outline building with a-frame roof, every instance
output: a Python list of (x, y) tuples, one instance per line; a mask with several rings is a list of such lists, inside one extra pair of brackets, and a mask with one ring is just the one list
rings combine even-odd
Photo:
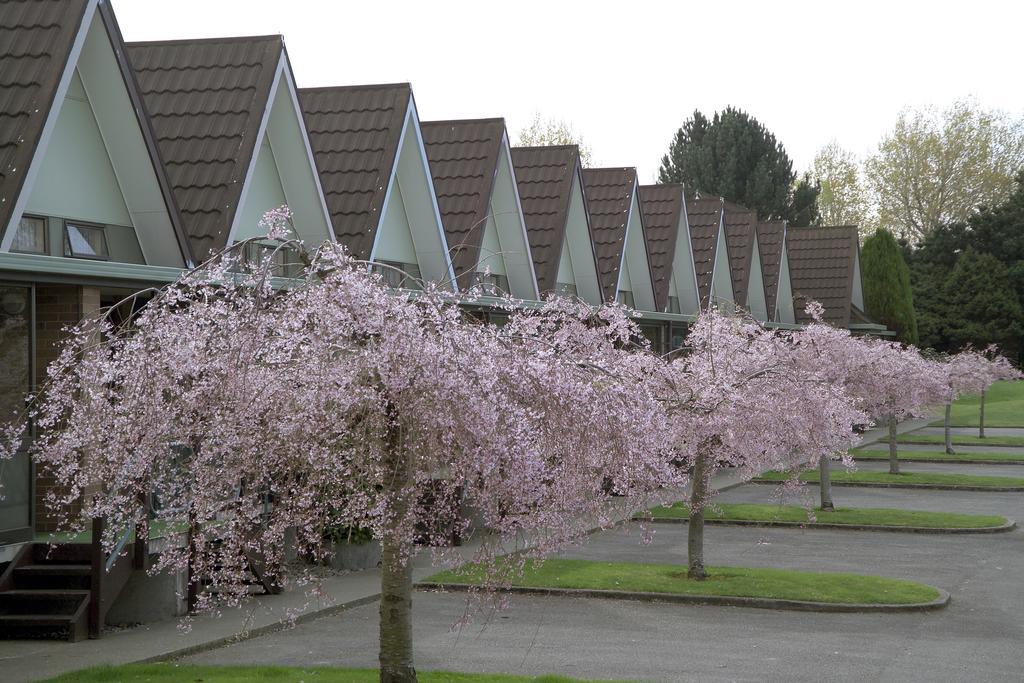
[(654, 284), (657, 310), (661, 312), (694, 315), (699, 312), (700, 306), (690, 233), (687, 227), (685, 189), (682, 184), (660, 184), (639, 186), (640, 203), (647, 240), (648, 253)]
[(328, 87), (300, 89), (299, 96), (336, 238), (357, 258), (375, 264), (387, 283), (395, 287), (416, 288), (422, 280), (450, 289), (456, 288), (456, 280), (424, 146), (417, 111), (410, 84), (394, 84)]
[(766, 301), (771, 321), (791, 325), (796, 323), (788, 255), (786, 244), (787, 225), (785, 221), (771, 221), (757, 224), (757, 233), (762, 259)]
[(509, 294), (519, 299), (538, 300), (539, 296), (504, 119), (485, 119), (422, 122), (421, 126), (426, 152), (453, 265), (460, 290), (477, 287), (488, 294), (498, 295)]
[(687, 197), (687, 220), (694, 257), (694, 265), (701, 308), (705, 309), (711, 306), (732, 307), (734, 295), (727, 242), (724, 229), (724, 205), (721, 198), (696, 193), (693, 197)]
[(733, 299), (737, 307), (744, 309), (755, 319), (761, 322), (768, 322), (769, 314), (764, 285), (763, 266), (758, 240), (756, 211), (728, 202), (724, 202), (724, 229), (729, 252), (730, 269), (733, 285)]
[(589, 168), (583, 170), (583, 180), (604, 297), (606, 301), (614, 300), (642, 311), (656, 311), (657, 307), (638, 193), (636, 168)]
[(296, 236), (313, 247), (331, 238), (330, 223), (299, 105), (294, 80), (281, 35), (128, 43), (127, 52), (170, 179), (194, 256), (201, 261), (236, 242), (266, 233), (258, 224), (264, 212), (287, 203), (295, 216)]
[(512, 147), (512, 158), (540, 296), (555, 294), (573, 295), (592, 305), (600, 305), (604, 300), (598, 274), (596, 257), (582, 179), (582, 168), (577, 145), (560, 146)]
[[(64, 328), (145, 287), (174, 280), (194, 260), (153, 130), (144, 112), (115, 18), (107, 0), (70, 0), (58, 3), (5, 0), (0, 5), (0, 244), (0, 414), (9, 416), (21, 408), (24, 395), (44, 381), (48, 363), (55, 358)], [(42, 502), (53, 481), (42, 472), (35, 476), (24, 451), (0, 468), (4, 493), (0, 499), (0, 552), (5, 544), (32, 539), (34, 531), (54, 530), (55, 520)]]

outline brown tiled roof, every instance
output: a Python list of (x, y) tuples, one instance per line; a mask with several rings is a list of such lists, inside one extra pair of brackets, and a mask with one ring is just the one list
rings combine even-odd
[(598, 271), (605, 300), (614, 300), (617, 295), (617, 287), (636, 176), (636, 168), (589, 168), (583, 170), (583, 179), (595, 250), (598, 262)]
[(283, 41), (280, 35), (267, 36), (128, 43), (127, 50), (183, 220), (195, 256), (201, 260), (225, 246), (238, 205), (249, 166), (258, 144), (257, 136), (267, 106), (275, 72), (283, 50)]
[(299, 94), (312, 149), (336, 236), (357, 258), (368, 259), (373, 245), (412, 93), (409, 83), (300, 89)]
[(774, 319), (779, 284), (781, 263), (786, 225), (784, 221), (772, 221), (774, 222), (758, 223), (757, 228), (758, 243), (762, 261), (762, 269), (769, 319)]
[(639, 198), (646, 238), (648, 257), (652, 273), (657, 310), (662, 311), (667, 308), (673, 262), (684, 206), (683, 196), (685, 187), (681, 184), (659, 184), (639, 186)]
[(695, 196), (686, 200), (686, 209), (694, 260), (694, 264), (701, 307), (706, 308), (709, 304), (711, 292), (717, 240), (723, 206), (721, 198), (706, 196)]
[(512, 147), (512, 159), (532, 257), (534, 262), (538, 288), (542, 295), (555, 289), (562, 247), (564, 242), (573, 182), (580, 170), (579, 151), (576, 145), (557, 146)]
[(505, 129), (504, 118), (489, 119), (421, 122), (421, 128), (439, 208), (459, 285), (463, 289), (470, 287), (472, 274), (478, 263), (485, 225), (490, 211), (490, 202)]
[(730, 202), (724, 202), (725, 224), (725, 232), (730, 260), (730, 269), (735, 303), (740, 306), (746, 306), (747, 293), (752, 265), (753, 248), (756, 238), (755, 228), (757, 219), (754, 211)]
[(859, 249), (858, 232), (856, 226), (788, 228), (786, 239), (796, 318), (797, 323), (810, 322), (804, 310), (807, 301), (817, 300), (825, 309), (824, 317), (827, 322), (845, 328), (850, 324), (855, 259)]

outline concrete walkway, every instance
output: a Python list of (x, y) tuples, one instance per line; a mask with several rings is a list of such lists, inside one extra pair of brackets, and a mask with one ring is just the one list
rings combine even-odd
[[(242, 608), (224, 611), (222, 616), (202, 615), (191, 619), (189, 631), (183, 631), (180, 620), (170, 619), (134, 628), (106, 631), (101, 639), (73, 643), (46, 641), (0, 641), (0, 683), (15, 683), (46, 678), (90, 666), (164, 660), (223, 646), (228, 643), (279, 631), (288, 628), (284, 621), (289, 613), (300, 612), (297, 623), (339, 614), (379, 600), (380, 572), (375, 569), (332, 576), (322, 581), (323, 599), (308, 597), (303, 587), (292, 587), (280, 595), (255, 597)], [(431, 553), (425, 550), (417, 556), (413, 579), (419, 580), (438, 571), (431, 563)], [(714, 486), (724, 492), (742, 483), (734, 472), (728, 471), (715, 476)], [(664, 502), (672, 502), (686, 495), (685, 491), (665, 492)], [(458, 550), (467, 558), (475, 546), (469, 543)], [(376, 604), (365, 608), (375, 612)]]

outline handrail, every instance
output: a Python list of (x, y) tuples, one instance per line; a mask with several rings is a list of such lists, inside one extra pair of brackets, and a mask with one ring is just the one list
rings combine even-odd
[(109, 556), (107, 558), (105, 564), (105, 571), (109, 572), (127, 543), (129, 538), (135, 530), (136, 526), (134, 521), (126, 526)]

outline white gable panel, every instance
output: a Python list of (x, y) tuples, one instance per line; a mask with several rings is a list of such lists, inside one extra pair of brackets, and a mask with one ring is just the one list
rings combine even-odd
[(783, 245), (780, 263), (780, 270), (776, 301), (775, 321), (783, 323), (795, 324), (795, 313), (791, 283), (788, 262), (788, 255), (785, 246)]
[(564, 242), (562, 247), (563, 257), (567, 251), (571, 262), (572, 272), (578, 296), (587, 303), (594, 305), (603, 304), (603, 297), (599, 283), (588, 219), (582, 190), (581, 179), (577, 172), (572, 185)]
[(735, 305), (732, 287), (732, 281), (726, 240), (724, 230), (724, 225), (720, 224), (716, 246), (711, 297), (712, 303), (724, 311), (733, 311)]
[(556, 280), (556, 285), (571, 285), (575, 290), (576, 286), (576, 280), (572, 265), (572, 261), (567, 242), (567, 236), (563, 241)]
[[(424, 281), (433, 282), (446, 289), (456, 289), (455, 277), (441, 220), (414, 104), (410, 98), (394, 168), (389, 183), (382, 214), (387, 214), (394, 202), (402, 202), (412, 242), (415, 248), (416, 262)], [(387, 260), (380, 250), (389, 248), (380, 243), (387, 237), (379, 225), (370, 257), (371, 261)]]
[[(495, 241), (498, 246), (497, 259), (494, 251), (482, 251), (480, 271), (488, 264), (495, 273), (495, 261), (502, 261), (503, 274), (507, 277), (511, 294), (518, 298), (535, 300), (539, 298), (535, 273), (512, 165), (507, 138), (503, 137), (496, 168), (490, 206), (490, 216), (485, 230), (484, 239), (488, 249), (493, 249)], [(494, 235), (491, 243), (486, 242), (489, 238), (487, 230), (491, 229), (493, 223)]]
[[(623, 267), (620, 271), (620, 289), (626, 289), (633, 292), (633, 298), (635, 306), (638, 310), (652, 311), (656, 310), (653, 288), (650, 275), (650, 267), (644, 238), (636, 186), (634, 186), (632, 203), (626, 231), (625, 246), (623, 257)], [(624, 287), (622, 279), (624, 275), (629, 276), (629, 287)]]
[(680, 217), (680, 222), (677, 228), (678, 232), (672, 270), (673, 289), (678, 297), (681, 314), (697, 314), (700, 309), (699, 297), (690, 234), (684, 210)]
[(396, 183), (393, 187), (378, 230), (376, 247), (373, 260), (415, 264), (419, 263), (411, 232), (409, 219), (406, 213), (404, 200), (400, 183)]
[[(235, 242), (254, 237), (258, 237), (266, 234), (266, 229), (259, 226), (259, 222), (265, 212), (287, 203), (273, 148), (266, 137), (257, 151), (257, 159), (248, 182), (248, 188), (242, 204), (239, 208), (232, 233), (231, 241)], [(299, 225), (301, 221), (299, 215), (295, 215), (295, 224)]]
[(752, 318), (765, 323), (768, 319), (766, 297), (759, 248), (756, 238), (753, 245), (747, 293), (747, 306)]
[(79, 74), (76, 69), (60, 111), (56, 127), (47, 147), (26, 208), (26, 212), (130, 227), (132, 222), (109, 156)]
[(854, 257), (854, 264), (853, 283), (851, 295), (851, 302), (862, 311), (865, 311), (864, 299), (859, 258), (859, 252), (855, 252)]
[(493, 210), (486, 220), (481, 245), (481, 249), (477, 267), (477, 272), (484, 272), (487, 268), (492, 274), (507, 276), (504, 254), (501, 243), (494, 213)]

